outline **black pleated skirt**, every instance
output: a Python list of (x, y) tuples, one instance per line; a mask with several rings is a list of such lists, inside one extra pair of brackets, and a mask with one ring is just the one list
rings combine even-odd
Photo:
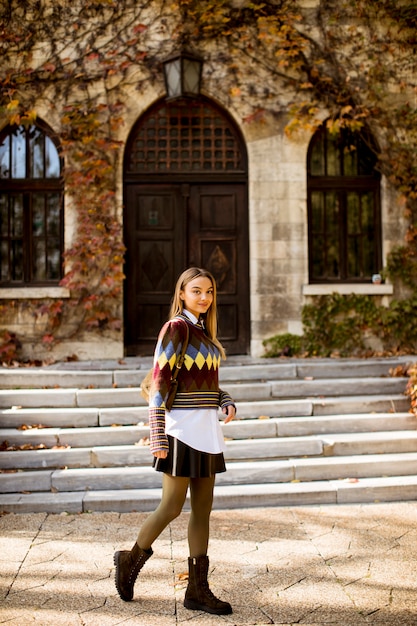
[(161, 459), (154, 457), (153, 466), (156, 470), (174, 476), (197, 478), (209, 477), (217, 473), (225, 472), (226, 468), (223, 453), (213, 454), (198, 451), (175, 438), (168, 435), (169, 451), (166, 459)]

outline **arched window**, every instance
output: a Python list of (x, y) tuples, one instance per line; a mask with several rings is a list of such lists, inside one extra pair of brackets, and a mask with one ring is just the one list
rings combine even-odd
[(361, 282), (370, 282), (372, 274), (380, 272), (381, 267), (380, 186), (380, 176), (376, 169), (376, 157), (371, 137), (344, 129), (337, 134), (331, 134), (325, 124), (313, 135), (308, 152), (308, 207), (309, 279), (310, 283)]
[(46, 125), (41, 123), (27, 126), (7, 126), (0, 134), (0, 287), (11, 287), (58, 284), (62, 276), (63, 218), (63, 183), (61, 175), (62, 164), (58, 151), (58, 143)]

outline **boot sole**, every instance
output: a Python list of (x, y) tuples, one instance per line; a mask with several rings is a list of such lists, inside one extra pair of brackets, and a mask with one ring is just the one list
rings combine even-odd
[(118, 593), (121, 599), (126, 602), (130, 602), (133, 598), (133, 593), (131, 597), (124, 597), (118, 585), (119, 560), (120, 552), (116, 552), (113, 558), (114, 564), (116, 568), (115, 575), (115, 585)]
[(210, 614), (221, 615), (226, 615), (233, 613), (232, 607), (228, 608), (216, 610), (209, 607), (205, 605), (192, 601), (188, 600), (184, 600), (184, 607), (190, 610), (197, 610), (206, 612)]

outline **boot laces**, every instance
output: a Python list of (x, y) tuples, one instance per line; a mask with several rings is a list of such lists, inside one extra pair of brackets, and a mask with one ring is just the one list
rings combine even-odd
[(134, 563), (129, 575), (129, 583), (135, 582), (136, 579), (141, 569), (146, 561), (146, 559), (142, 553), (138, 558), (136, 562)]

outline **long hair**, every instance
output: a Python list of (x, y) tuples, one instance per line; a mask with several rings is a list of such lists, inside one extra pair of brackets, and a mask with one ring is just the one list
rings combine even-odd
[(184, 305), (183, 301), (180, 297), (180, 292), (184, 290), (185, 286), (191, 281), (199, 277), (206, 277), (211, 281), (213, 288), (213, 300), (211, 305), (206, 314), (205, 321), (205, 329), (210, 339), (218, 348), (223, 359), (226, 358), (225, 350), (217, 338), (218, 319), (217, 318), (217, 291), (216, 282), (212, 274), (207, 270), (195, 267), (191, 267), (184, 271), (179, 277), (176, 284), (169, 315), (169, 320), (183, 312)]

